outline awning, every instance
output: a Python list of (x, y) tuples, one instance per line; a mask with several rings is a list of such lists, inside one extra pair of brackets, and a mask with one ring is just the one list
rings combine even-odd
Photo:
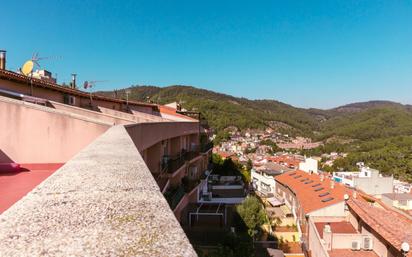
[(274, 197), (269, 198), (265, 199), (274, 207), (280, 206), (284, 204), (283, 202)]

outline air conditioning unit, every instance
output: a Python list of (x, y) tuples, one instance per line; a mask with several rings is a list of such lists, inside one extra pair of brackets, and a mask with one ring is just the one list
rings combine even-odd
[(351, 245), (351, 249), (354, 251), (359, 251), (361, 249), (361, 245), (359, 241), (352, 241)]
[(70, 105), (75, 105), (76, 103), (76, 98), (74, 96), (70, 95), (64, 95), (64, 103)]
[(373, 239), (369, 236), (364, 236), (363, 239), (363, 249), (366, 250), (372, 250), (373, 246)]

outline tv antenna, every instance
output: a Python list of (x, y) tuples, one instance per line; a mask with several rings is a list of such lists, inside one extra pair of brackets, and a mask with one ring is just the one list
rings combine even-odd
[(92, 93), (91, 89), (96, 86), (96, 83), (100, 83), (107, 82), (107, 80), (96, 80), (92, 81), (85, 81), (83, 85), (83, 86), (85, 90), (89, 90), (90, 100), (90, 105), (92, 105)]
[(29, 76), (33, 71), (33, 69), (36, 65), (36, 67), (41, 68), (39, 61), (49, 59), (61, 59), (61, 56), (55, 56), (39, 57), (39, 55), (38, 53), (34, 53), (32, 56), (32, 58), (24, 63), (21, 69), (21, 71), (25, 76)]
[(100, 83), (107, 82), (107, 80), (96, 80), (94, 81), (85, 81), (83, 85), (84, 89), (90, 89), (94, 87), (95, 87), (96, 83)]

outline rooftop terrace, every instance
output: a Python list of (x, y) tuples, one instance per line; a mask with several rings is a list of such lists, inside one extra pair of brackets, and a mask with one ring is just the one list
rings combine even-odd
[(5, 211), (0, 217), (0, 256), (143, 256), (197, 256), (185, 235), (128, 133), (123, 126), (114, 126), (109, 129), (22, 199)]

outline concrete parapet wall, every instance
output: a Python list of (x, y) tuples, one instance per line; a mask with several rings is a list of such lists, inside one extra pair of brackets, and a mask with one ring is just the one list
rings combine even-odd
[(109, 128), (110, 124), (103, 121), (67, 112), (4, 97), (0, 97), (0, 163), (5, 162), (32, 163), (63, 163), (67, 161)]
[(199, 133), (199, 126), (198, 122), (155, 122), (151, 123), (144, 123), (129, 125), (125, 125), (126, 129), (139, 151), (141, 152), (146, 149), (161, 141), (179, 136), (195, 134)]
[(169, 207), (137, 149), (123, 126), (116, 126), (111, 128), (80, 152), (30, 193), (6, 211), (0, 217), (0, 256), (193, 256), (197, 256)]

